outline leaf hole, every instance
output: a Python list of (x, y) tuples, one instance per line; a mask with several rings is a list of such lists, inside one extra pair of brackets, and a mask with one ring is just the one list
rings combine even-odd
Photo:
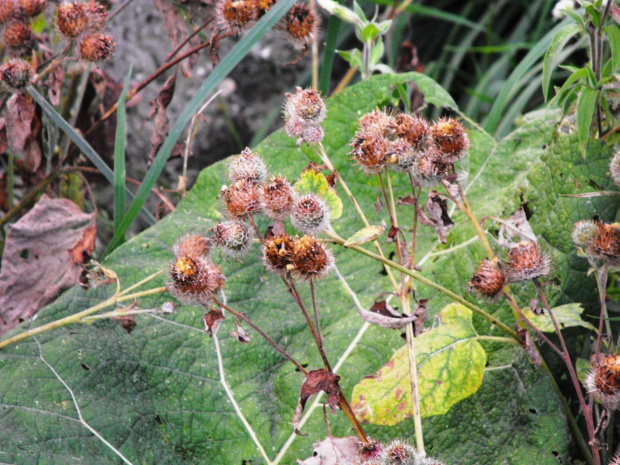
[(29, 250), (27, 249), (23, 249), (20, 253), (20, 258), (24, 259), (22, 260), (27, 260), (29, 257)]
[(530, 408), (529, 411), (530, 413), (534, 414), (538, 414), (538, 410), (534, 408)]

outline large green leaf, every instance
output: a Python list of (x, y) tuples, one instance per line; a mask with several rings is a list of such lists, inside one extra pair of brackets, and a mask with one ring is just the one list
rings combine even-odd
[[(85, 422), (135, 464), (217, 464), (262, 463), (261, 458), (221, 387), (213, 341), (204, 334), (200, 307), (180, 307), (173, 315), (137, 316), (138, 327), (129, 335), (113, 320), (62, 328), (40, 335), (41, 353), (36, 340), (28, 339), (0, 351), (0, 463), (35, 464), (61, 463), (118, 464), (115, 453), (80, 422), (69, 391), (41, 359), (41, 354), (73, 392)], [(563, 287), (567, 284), (565, 260), (574, 260), (571, 250), (560, 249), (557, 238), (570, 241), (571, 220), (578, 213), (591, 214), (593, 204), (601, 219), (610, 219), (612, 197), (592, 199), (558, 198), (558, 192), (591, 189), (589, 179), (602, 184), (604, 151), (593, 153), (581, 164), (576, 137), (561, 136), (554, 142), (556, 112), (544, 111), (524, 117), (517, 130), (498, 144), (489, 135), (473, 130), (466, 192), (477, 215), (507, 216), (529, 197), (533, 225), (560, 264), (558, 273)], [(538, 369), (529, 366), (517, 349), (497, 351), (497, 344), (484, 344), (490, 359), (480, 391), (452, 407), (448, 413), (423, 420), (430, 451), (447, 463), (470, 464), (527, 463), (530, 456), (540, 465), (556, 465), (558, 456), (567, 463), (569, 441), (566, 423), (549, 379)], [(246, 418), (271, 458), (284, 449), (278, 463), (291, 463), (310, 454), (312, 444), (326, 435), (318, 402), (307, 406), (308, 418), (303, 427), (306, 438), (293, 437), (291, 423), (303, 377), (251, 330), (252, 342), (242, 345), (227, 335), (231, 328), (228, 319), (219, 330), (226, 378)], [(327, 355), (338, 368), (345, 395), (350, 396), (354, 385), (381, 367), (403, 345), (399, 333), (364, 324), (357, 315), (356, 301), (367, 308), (389, 287), (379, 265), (344, 249), (335, 249), (338, 270), (319, 282), (317, 295)], [(381, 224), (388, 212), (376, 213), (372, 205), (380, 188), (378, 179), (366, 177), (351, 165), (347, 146), (361, 114), (392, 101), (393, 85), (413, 79), (430, 104), (452, 106), (453, 102), (430, 78), (414, 73), (403, 76), (381, 76), (348, 88), (329, 100), (325, 147), (365, 210), (370, 224)], [(223, 261), (228, 304), (243, 311), (308, 368), (320, 368), (320, 360), (300, 313), (278, 279), (265, 273), (257, 249), (241, 263)], [(173, 213), (111, 254), (104, 264), (116, 271), (125, 287), (166, 266), (172, 257), (171, 244), (186, 230), (203, 232), (222, 217), (216, 199), (226, 168), (221, 163), (202, 172), (194, 188)], [(438, 243), (433, 228), (421, 228), (416, 256), (424, 274), (466, 297), (467, 280), (484, 254), (467, 219), (457, 212), (447, 245)], [(293, 140), (278, 131), (257, 148), (273, 171), (294, 180), (307, 163)], [(102, 289), (87, 291), (74, 288), (41, 313), (35, 322), (24, 324), (8, 335), (72, 314), (101, 301), (112, 291)], [(345, 212), (333, 225), (340, 237), (348, 237), (363, 227), (343, 195)], [(413, 421), (407, 420), (394, 427), (369, 426), (370, 433), (379, 439), (397, 436), (413, 437)], [(417, 285), (416, 296), (429, 298), (429, 321), (450, 302), (431, 289)], [(352, 430), (341, 414), (330, 419), (334, 435), (350, 435)], [(594, 284), (585, 275), (586, 263), (570, 267), (571, 279), (582, 279), (585, 288)], [(571, 163), (564, 174), (572, 180), (569, 188), (556, 181), (558, 160)], [(514, 319), (505, 307), (479, 302), (510, 325)], [(551, 221), (558, 203), (572, 209), (565, 222)], [(502, 335), (476, 316), (473, 320), (477, 333)], [(393, 176), (397, 196), (407, 195), (407, 179)], [(522, 304), (534, 296), (533, 288), (526, 286), (517, 294)], [(146, 309), (171, 298), (164, 296), (140, 301)], [(558, 296), (567, 302), (580, 296), (564, 291)], [(550, 169), (552, 180), (537, 178)], [(302, 286), (302, 297), (309, 299), (308, 286)], [(152, 286), (164, 283), (160, 277)]]
[[(481, 385), (486, 359), (486, 354), (471, 323), (473, 312), (459, 304), (451, 304), (440, 313), (441, 325), (415, 338), (414, 347), (418, 369), (418, 376), (420, 403), (420, 412), (423, 417), (444, 414), (457, 402), (475, 393)], [(409, 360), (406, 346), (402, 347), (392, 357), (376, 374), (362, 380), (354, 389), (352, 396), (352, 407), (360, 420), (381, 425), (394, 425), (411, 416), (411, 387), (409, 373)]]

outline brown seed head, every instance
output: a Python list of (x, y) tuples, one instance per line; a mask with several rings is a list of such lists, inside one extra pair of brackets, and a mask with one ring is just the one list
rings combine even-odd
[(586, 377), (585, 381), (586, 387), (589, 393), (601, 401), (606, 407), (616, 409), (620, 400), (620, 356), (615, 354), (600, 357), (598, 362), (593, 362), (591, 370)]
[(445, 162), (441, 153), (435, 148), (435, 147), (431, 147), (419, 157), (418, 156), (416, 163), (411, 167), (410, 171), (417, 182), (424, 187), (434, 187), (444, 178), (449, 174), (452, 165)]
[(0, 66), (0, 79), (9, 87), (16, 90), (21, 90), (30, 84), (32, 76), (34, 72), (30, 64), (24, 60), (18, 58), (14, 58), (9, 60)]
[(173, 253), (178, 257), (184, 256), (195, 257), (201, 257), (208, 254), (209, 250), (208, 240), (199, 234), (187, 234), (176, 242), (173, 247)]
[(300, 42), (306, 43), (311, 39), (312, 35), (315, 31), (317, 21), (316, 16), (309, 6), (302, 4), (295, 4), (283, 18), (285, 29), (293, 40)]
[(597, 230), (597, 223), (592, 220), (584, 220), (578, 222), (574, 224), (574, 228), (572, 232), (571, 237), (573, 241), (576, 246), (585, 248), (589, 246), (594, 238), (596, 234)]
[(43, 12), (47, 5), (47, 0), (18, 0), (21, 9), (27, 16), (32, 17), (36, 16)]
[(252, 245), (252, 241), (254, 236), (253, 230), (249, 228), (247, 224), (238, 220), (232, 220), (219, 223), (212, 228), (213, 234), (213, 240), (224, 254), (234, 258), (241, 258), (248, 252)]
[(423, 118), (402, 113), (398, 113), (394, 118), (392, 125), (392, 131), (399, 137), (407, 141), (415, 150), (422, 151), (426, 149), (431, 142), (429, 126), (428, 122)]
[(106, 22), (108, 18), (108, 14), (105, 7), (99, 3), (93, 0), (88, 1), (90, 2), (84, 4), (84, 12), (88, 20), (88, 31), (92, 33), (98, 31), (106, 26)]
[(84, 32), (88, 26), (88, 17), (85, 10), (85, 4), (81, 3), (75, 3), (65, 2), (57, 6), (56, 13), (56, 24), (58, 29), (61, 34), (70, 39), (75, 38)]
[(13, 15), (16, 9), (14, 0), (0, 0), (0, 23), (3, 24), (7, 22)]
[(259, 17), (263, 15), (275, 4), (277, 0), (255, 0), (255, 4), (254, 2), (255, 7), (258, 11)]
[(331, 252), (325, 246), (314, 237), (309, 235), (304, 236), (295, 240), (293, 244), (293, 248), (291, 256), (291, 260), (294, 272), (298, 276), (305, 279), (320, 279), (332, 270), (334, 266), (334, 258)]
[(546, 276), (550, 273), (550, 259), (546, 254), (542, 253), (537, 243), (528, 241), (523, 241), (508, 252), (508, 267), (507, 274), (510, 282), (518, 282), (541, 277)]
[(223, 200), (228, 213), (234, 218), (240, 218), (247, 214), (256, 213), (260, 211), (260, 206), (259, 189), (257, 185), (244, 179), (242, 179), (229, 186), (224, 186), (220, 192), (220, 196)]
[(323, 200), (315, 194), (308, 194), (294, 198), (291, 210), (290, 217), (293, 227), (299, 231), (306, 234), (318, 234), (328, 228), (330, 223), (330, 211)]
[(604, 264), (614, 268), (620, 267), (620, 223), (606, 224), (600, 221), (597, 226), (596, 233), (586, 249), (586, 253), (597, 260), (601, 260)]
[(218, 3), (218, 7), (217, 14), (220, 24), (232, 32), (239, 32), (248, 27), (252, 22), (256, 20), (258, 12), (256, 6), (252, 0), (220, 0)]
[(394, 440), (385, 446), (384, 447), (384, 456), (388, 459), (388, 463), (395, 465), (403, 465), (411, 463), (411, 461), (417, 457), (417, 452), (411, 445), (399, 440)]
[(610, 162), (609, 168), (610, 170), (611, 176), (616, 185), (620, 186), (620, 151), (618, 151), (614, 156)]
[(375, 174), (379, 172), (386, 166), (390, 148), (390, 143), (393, 138), (394, 117), (383, 111), (378, 109), (374, 111), (364, 115), (360, 118), (359, 123), (360, 128), (355, 134), (355, 138), (351, 141), (352, 155), (354, 159), (366, 174)]
[(115, 50), (115, 43), (112, 36), (101, 33), (96, 33), (85, 37), (80, 41), (79, 48), (81, 58), (86, 61), (96, 63), (103, 61), (112, 55)]
[(295, 94), (287, 93), (285, 95), (287, 99), (284, 110), (284, 116), (286, 121), (297, 119), (304, 123), (320, 124), (325, 118), (327, 114), (325, 104), (318, 91), (314, 89), (303, 89), (297, 86)]
[(287, 182), (285, 178), (278, 176), (270, 178), (269, 182), (260, 187), (260, 196), (262, 208), (265, 214), (271, 218), (276, 219), (284, 219), (290, 212), (293, 200), (293, 191), (291, 185)]
[(364, 443), (360, 446), (359, 455), (363, 463), (376, 463), (376, 461), (380, 460), (383, 454), (383, 445), (377, 441), (371, 440), (370, 442)]
[(291, 256), (293, 249), (293, 239), (285, 233), (280, 233), (282, 234), (275, 235), (266, 241), (263, 250), (263, 256), (265, 265), (270, 271), (279, 272), (283, 272), (287, 271), (292, 267)]
[(495, 298), (499, 296), (507, 281), (503, 272), (499, 267), (488, 260), (483, 260), (469, 282), (469, 291), (476, 290), (482, 295), (488, 298)]
[(470, 141), (461, 123), (457, 120), (453, 118), (441, 118), (438, 122), (431, 126), (430, 131), (435, 145), (443, 155), (446, 163), (454, 163), (468, 155), (470, 146)]
[(389, 142), (388, 146), (386, 159), (389, 167), (393, 170), (399, 172), (410, 172), (416, 163), (421, 153), (415, 151), (412, 145), (402, 137), (401, 137)]
[(31, 50), (34, 44), (34, 39), (33, 32), (29, 24), (19, 21), (11, 21), (6, 27), (4, 33), (4, 44), (11, 50), (13, 54), (19, 54), (26, 53)]
[(212, 297), (224, 284), (226, 279), (219, 268), (210, 260), (205, 257), (195, 257), (187, 255), (176, 256), (171, 265), (171, 275), (172, 281), (168, 286), (170, 293), (182, 302), (190, 304), (197, 303), (207, 306), (211, 303)]
[(231, 160), (228, 165), (228, 175), (231, 182), (235, 182), (244, 179), (253, 183), (261, 183), (265, 181), (267, 170), (266, 166), (261, 157), (247, 148), (240, 153), (241, 154), (231, 158)]

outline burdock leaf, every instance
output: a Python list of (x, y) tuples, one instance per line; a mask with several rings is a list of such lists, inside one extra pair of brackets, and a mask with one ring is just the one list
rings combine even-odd
[[(592, 324), (581, 319), (581, 315), (585, 309), (578, 303), (572, 303), (552, 308), (552, 311), (558, 325), (562, 329), (570, 327), (580, 326), (595, 331), (597, 330)], [(546, 310), (540, 315), (536, 314), (529, 308), (523, 310), (525, 316), (540, 330), (544, 332), (555, 332), (555, 328), (551, 319)]]
[(320, 172), (314, 169), (308, 169), (303, 172), (293, 187), (294, 192), (300, 195), (310, 194), (314, 194), (320, 197), (327, 205), (330, 209), (332, 220), (338, 219), (342, 215), (343, 205), (335, 189), (331, 188), (325, 176)]
[[(471, 323), (472, 314), (470, 310), (458, 304), (451, 304), (440, 313), (441, 325), (414, 338), (414, 346), (416, 354), (421, 412), (423, 417), (444, 414), (456, 403), (476, 392), (482, 383), (483, 373), (487, 358), (484, 350), (477, 339), (477, 335)], [(381, 425), (395, 425), (412, 415), (411, 386), (409, 376), (409, 359), (406, 347), (401, 347), (377, 373), (364, 379), (354, 387), (352, 398), (352, 407), (359, 420)]]
[(343, 245), (345, 247), (349, 247), (358, 246), (368, 242), (370, 242), (378, 238), (382, 235), (385, 230), (385, 226), (372, 225), (362, 229), (358, 231), (347, 239)]

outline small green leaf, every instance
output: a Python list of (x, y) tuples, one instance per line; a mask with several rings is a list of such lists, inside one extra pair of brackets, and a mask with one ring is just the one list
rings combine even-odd
[(588, 360), (581, 358), (577, 358), (576, 361), (575, 367), (579, 381), (585, 386), (585, 378), (591, 369), (592, 368), (591, 364)]
[(577, 125), (580, 150), (583, 157), (585, 157), (587, 144), (590, 134), (590, 129), (598, 95), (598, 91), (589, 87), (584, 87), (579, 98), (577, 106)]
[(343, 246), (348, 247), (358, 246), (363, 244), (374, 240), (381, 236), (385, 230), (384, 226), (371, 225), (358, 231), (346, 240)]
[[(579, 326), (595, 331), (597, 330), (593, 325), (581, 319), (580, 315), (582, 314), (584, 310), (580, 303), (572, 303), (552, 308), (553, 314), (557, 322), (561, 329), (571, 327)], [(555, 332), (555, 328), (549, 314), (535, 315), (531, 309), (524, 309), (524, 314), (540, 331), (550, 333)]]
[[(461, 304), (450, 304), (440, 313), (441, 325), (414, 338), (414, 348), (416, 355), (421, 413), (422, 417), (445, 414), (453, 405), (475, 393), (480, 387), (487, 358), (471, 322), (472, 312)], [(390, 360), (374, 376), (363, 379), (353, 390), (352, 399), (352, 407), (358, 419), (374, 424), (387, 425), (394, 425), (411, 416), (411, 388), (409, 374), (409, 360), (406, 345), (395, 353)]]
[(39, 34), (43, 32), (47, 24), (46, 22), (46, 18), (44, 13), (42, 13), (37, 16), (31, 19), (30, 23), (31, 25), (32, 30), (34, 34)]
[(560, 53), (567, 43), (575, 34), (579, 33), (583, 29), (578, 25), (567, 25), (559, 30), (554, 36), (544, 57), (543, 67), (542, 84), (543, 92), (545, 101), (547, 100), (550, 81), (552, 72), (558, 64), (557, 61)]
[(366, 43), (370, 43), (378, 37), (380, 33), (379, 29), (375, 23), (369, 23), (362, 28), (358, 28), (359, 33), (358, 37), (362, 42)]
[(379, 39), (373, 48), (371, 53), (370, 60), (370, 66), (374, 66), (381, 62), (381, 57), (382, 59), (384, 52), (384, 48), (383, 41), (380, 37)]
[(349, 51), (338, 51), (337, 53), (345, 60), (349, 63), (351, 67), (360, 70), (363, 66), (363, 62), (362, 55), (359, 49), (353, 49)]
[(617, 68), (620, 62), (620, 30), (616, 24), (611, 24), (605, 28), (609, 38), (609, 43), (611, 51), (611, 72), (613, 73)]
[(294, 192), (300, 195), (310, 194), (311, 193), (319, 196), (327, 205), (330, 208), (332, 220), (339, 218), (342, 214), (343, 209), (343, 205), (335, 190), (329, 186), (326, 178), (322, 173), (312, 170), (307, 170), (301, 174), (299, 180), (293, 187)]

